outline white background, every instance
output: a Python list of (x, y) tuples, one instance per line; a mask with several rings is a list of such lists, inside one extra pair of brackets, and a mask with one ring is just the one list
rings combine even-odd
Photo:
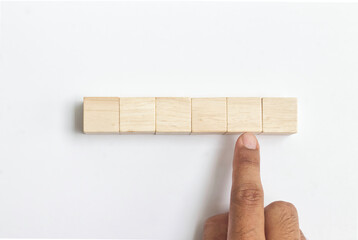
[(0, 6), (1, 21), (0, 126), (0, 237), (95, 238), (144, 238), (178, 240), (200, 240), (204, 218), (228, 211), (232, 154), (236, 136), (163, 136), (143, 135), (127, 136), (82, 134), (82, 115), (81, 104), (83, 96), (276, 96), (299, 97), (299, 133), (291, 136), (258, 136), (262, 151), (262, 178), (265, 190), (265, 204), (278, 200), (290, 201), (297, 206), (302, 229), (310, 239), (356, 240), (357, 214), (357, 151), (358, 9), (358, 4), (315, 4), (208, 2), (107, 3), (65, 2), (14, 3), (2, 2)]

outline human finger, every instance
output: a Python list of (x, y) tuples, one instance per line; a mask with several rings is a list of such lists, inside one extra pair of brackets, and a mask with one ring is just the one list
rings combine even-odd
[(255, 136), (250, 133), (243, 133), (238, 139), (235, 147), (233, 164), (232, 185), (228, 227), (228, 240), (265, 240), (264, 229), (264, 197), (260, 174), (260, 160), (259, 145)]

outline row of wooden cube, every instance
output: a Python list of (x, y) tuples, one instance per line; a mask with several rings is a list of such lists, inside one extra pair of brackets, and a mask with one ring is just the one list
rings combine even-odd
[(122, 98), (112, 97), (85, 97), (83, 105), (83, 129), (84, 133), (134, 133), (179, 134), (201, 133), (214, 134), (232, 134), (245, 132), (279, 134), (291, 134), (297, 132), (297, 102), (296, 98), (263, 98), (255, 97), (243, 98), (239, 97), (209, 98), (165, 97), (140, 97), (136, 98), (126, 97)]

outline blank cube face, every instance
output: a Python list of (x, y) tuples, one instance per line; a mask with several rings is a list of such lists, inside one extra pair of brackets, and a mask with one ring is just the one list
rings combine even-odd
[(192, 98), (192, 133), (225, 133), (227, 130), (226, 102), (226, 98)]
[(127, 133), (155, 133), (155, 98), (120, 98), (120, 132)]
[(263, 116), (263, 133), (286, 134), (297, 133), (297, 98), (262, 98)]
[(248, 98), (232, 98), (227, 98), (228, 124), (228, 133), (230, 134), (248, 132), (258, 133), (262, 132), (262, 117), (261, 102), (261, 98), (254, 98), (256, 97)]
[(84, 133), (119, 133), (119, 98), (101, 97), (85, 97), (83, 104), (83, 129)]
[(176, 98), (172, 97), (172, 98), (159, 97), (161, 98), (156, 98), (156, 133), (159, 134), (169, 133), (184, 134), (189, 134), (191, 131), (191, 99), (182, 97)]

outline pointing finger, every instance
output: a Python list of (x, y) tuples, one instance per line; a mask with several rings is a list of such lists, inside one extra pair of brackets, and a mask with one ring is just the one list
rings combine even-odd
[(228, 240), (250, 240), (254, 239), (261, 240), (265, 240), (264, 229), (264, 196), (260, 176), (260, 162), (259, 145), (255, 136), (250, 133), (245, 133), (239, 137), (236, 143), (234, 155), (233, 166), (232, 183), (231, 198), (229, 215)]

